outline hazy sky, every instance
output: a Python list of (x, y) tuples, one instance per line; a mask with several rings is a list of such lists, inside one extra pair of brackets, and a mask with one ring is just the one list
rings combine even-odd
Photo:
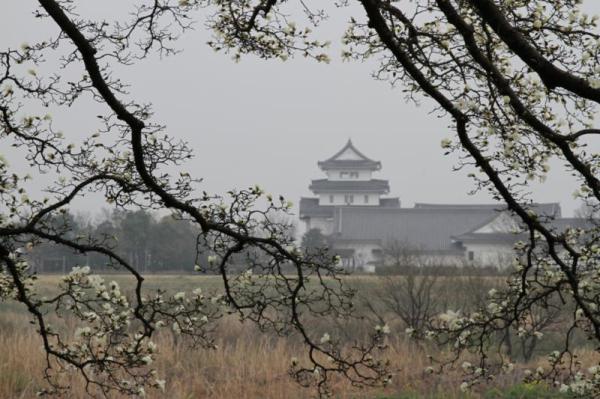
[[(368, 156), (382, 162), (384, 169), (375, 177), (390, 179), (391, 195), (400, 197), (403, 206), (412, 206), (414, 202), (490, 202), (485, 192), (474, 197), (466, 194), (473, 186), (465, 171), (452, 172), (456, 157), (444, 156), (439, 141), (453, 133), (447, 128), (448, 122), (427, 114), (431, 108), (426, 101), (420, 108), (404, 101), (401, 91), (371, 77), (375, 64), (342, 63), (335, 49), (331, 65), (319, 64), (300, 58), (286, 62), (256, 60), (250, 56), (235, 64), (228, 55), (215, 53), (205, 44), (210, 35), (199, 23), (196, 31), (185, 34), (178, 46), (185, 52), (161, 61), (155, 57), (124, 70), (118, 70), (118, 76), (130, 83), (132, 96), (140, 102), (153, 102), (157, 120), (165, 123), (173, 136), (185, 138), (195, 150), (196, 157), (187, 167), (194, 175), (204, 177), (207, 191), (223, 192), (230, 188), (259, 184), (270, 192), (283, 194), (297, 203), (300, 196), (309, 195), (308, 185), (311, 179), (324, 177), (317, 167), (317, 161), (327, 158), (340, 149), (349, 138)], [(28, 13), (34, 9), (36, 2), (28, 0), (3, 0), (0, 12), (0, 45), (17, 47), (22, 41), (43, 38), (56, 28), (32, 18)], [(536, 201), (560, 201), (564, 214), (570, 214), (578, 205), (572, 197), (575, 186), (568, 176), (557, 172), (561, 165), (555, 165), (546, 183), (534, 190)], [(82, 106), (54, 122), (64, 124), (66, 136), (90, 132), (97, 109)], [(333, 41), (339, 41), (350, 9), (343, 16), (332, 20), (326, 31)], [(110, 1), (83, 1), (76, 2), (98, 15), (110, 8)], [(600, 2), (588, 1), (591, 7), (600, 13)]]

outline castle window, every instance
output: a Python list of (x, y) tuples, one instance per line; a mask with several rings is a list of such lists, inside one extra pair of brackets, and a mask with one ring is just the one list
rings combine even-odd
[(369, 195), (364, 195), (364, 202), (365, 204), (369, 203)]
[(354, 196), (352, 195), (345, 195), (345, 203), (348, 204), (352, 204), (354, 201)]
[(349, 172), (345, 172), (344, 170), (344, 172), (340, 172), (340, 179), (344, 179), (348, 177)]
[(469, 261), (473, 261), (474, 259), (474, 252), (472, 251), (468, 251), (468, 259)]
[(350, 178), (353, 179), (358, 179), (359, 175), (359, 173), (357, 172), (350, 172)]
[(332, 203), (334, 202), (334, 195), (329, 195), (329, 202)]

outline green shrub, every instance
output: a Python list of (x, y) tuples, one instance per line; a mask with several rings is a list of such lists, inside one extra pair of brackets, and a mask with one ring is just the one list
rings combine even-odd
[(485, 393), (484, 398), (487, 399), (556, 399), (570, 398), (570, 395), (558, 392), (557, 390), (540, 383), (525, 383), (513, 386), (509, 388), (501, 389), (493, 389)]

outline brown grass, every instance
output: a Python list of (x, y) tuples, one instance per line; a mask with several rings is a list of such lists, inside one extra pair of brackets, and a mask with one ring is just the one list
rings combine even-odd
[[(294, 399), (314, 397), (314, 391), (299, 387), (286, 373), (292, 356), (302, 357), (302, 347), (292, 339), (284, 339), (259, 333), (253, 326), (231, 318), (221, 321), (216, 333), (218, 350), (191, 349), (182, 342), (175, 342), (168, 332), (155, 338), (160, 350), (156, 364), (160, 376), (168, 380), (165, 393), (154, 391), (149, 392), (148, 397), (176, 399), (201, 398), (228, 399), (232, 398), (247, 399), (279, 398)], [(37, 390), (44, 386), (42, 375), (45, 362), (40, 338), (28, 322), (29, 318), (19, 304), (2, 304), (0, 308), (0, 398), (35, 398)], [(372, 399), (397, 397), (401, 394), (414, 393), (410, 398), (478, 398), (478, 394), (464, 395), (457, 389), (460, 382), (458, 374), (450, 374), (443, 377), (425, 375), (423, 369), (429, 365), (425, 353), (406, 341), (402, 332), (390, 335), (388, 357), (392, 361), (394, 372), (393, 383), (384, 390), (380, 388), (358, 390), (341, 381), (335, 381), (336, 398)], [(67, 398), (84, 398), (85, 394), (83, 383), (74, 374)], [(597, 362), (597, 356), (586, 353), (583, 357)], [(43, 279), (46, 284), (56, 283), (56, 278)], [(177, 285), (175, 280), (165, 280), (165, 285)], [(518, 382), (516, 378), (503, 384), (513, 384)], [(161, 283), (157, 280), (151, 283)]]

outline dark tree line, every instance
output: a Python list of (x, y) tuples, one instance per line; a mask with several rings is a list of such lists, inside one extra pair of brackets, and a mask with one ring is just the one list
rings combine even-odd
[[(163, 217), (144, 210), (118, 210), (105, 213), (100, 221), (92, 221), (85, 217), (66, 213), (53, 218), (51, 223), (58, 227), (64, 224), (70, 225), (69, 234), (71, 239), (89, 239), (104, 242), (125, 259), (139, 272), (193, 271), (197, 254), (197, 240), (199, 229), (187, 221), (176, 219), (169, 215)], [(110, 269), (110, 258), (100, 253), (82, 253), (67, 247), (50, 242), (43, 242), (29, 247), (28, 254), (33, 269), (41, 273), (68, 272), (75, 266), (87, 265), (96, 270)]]

